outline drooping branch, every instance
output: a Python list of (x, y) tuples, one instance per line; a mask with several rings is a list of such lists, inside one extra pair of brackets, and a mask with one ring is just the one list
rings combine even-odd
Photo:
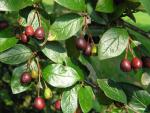
[(144, 36), (146, 37), (144, 38), (150, 39), (150, 33), (143, 30), (127, 22), (123, 21), (125, 27), (127, 27), (139, 33)]

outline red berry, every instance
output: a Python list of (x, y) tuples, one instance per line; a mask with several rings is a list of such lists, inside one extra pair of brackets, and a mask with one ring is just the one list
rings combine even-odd
[(144, 56), (142, 57), (143, 67), (148, 68), (150, 68), (150, 57), (148, 56)]
[(1, 21), (0, 22), (0, 30), (7, 28), (9, 25), (7, 21), (3, 20)]
[(28, 36), (33, 36), (34, 34), (34, 30), (32, 26), (30, 25), (28, 26), (26, 26), (25, 30), (25, 34)]
[(20, 38), (21, 42), (26, 43), (30, 42), (29, 41), (29, 39), (24, 33), (20, 35)]
[(55, 103), (55, 108), (56, 110), (60, 110), (61, 108), (61, 101), (59, 100), (58, 99)]
[(86, 48), (84, 52), (84, 55), (89, 56), (92, 54), (92, 48), (91, 44), (87, 44)]
[(30, 73), (26, 72), (24, 72), (21, 76), (21, 82), (22, 84), (26, 84), (30, 83), (32, 78), (31, 77)]
[(40, 110), (44, 109), (46, 105), (45, 102), (46, 101), (42, 98), (40, 97), (36, 97), (38, 98), (35, 98), (33, 106), (37, 109)]
[(130, 72), (132, 68), (131, 67), (131, 62), (129, 60), (125, 59), (123, 59), (120, 64), (120, 67), (123, 72)]
[(142, 67), (142, 62), (139, 58), (135, 57), (132, 59), (131, 65), (134, 70), (136, 70)]
[(83, 38), (77, 38), (76, 41), (76, 45), (77, 49), (81, 50), (85, 50), (86, 49), (87, 43), (85, 39)]
[(44, 40), (45, 36), (45, 33), (43, 28), (42, 27), (38, 27), (35, 32), (34, 35), (38, 40)]

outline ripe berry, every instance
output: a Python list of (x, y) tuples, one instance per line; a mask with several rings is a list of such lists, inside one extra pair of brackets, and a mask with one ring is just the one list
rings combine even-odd
[(26, 72), (24, 72), (21, 76), (21, 82), (22, 84), (26, 84), (30, 83), (32, 78), (31, 77), (30, 73)]
[(92, 48), (91, 44), (87, 44), (87, 46), (84, 52), (84, 55), (89, 56), (90, 56), (92, 52)]
[(142, 62), (139, 58), (135, 57), (132, 59), (131, 65), (134, 70), (136, 70), (142, 67)]
[(85, 50), (86, 49), (87, 43), (85, 39), (83, 38), (77, 38), (76, 41), (76, 45), (77, 49), (81, 50)]
[(40, 97), (36, 97), (38, 98), (35, 98), (33, 106), (37, 109), (40, 110), (44, 109), (46, 105), (45, 102), (46, 101), (42, 98)]
[(30, 42), (29, 41), (29, 39), (24, 33), (20, 35), (20, 38), (21, 42), (26, 43)]
[(34, 34), (34, 30), (32, 26), (30, 25), (28, 26), (26, 26), (25, 30), (25, 34), (28, 36), (33, 36)]
[(0, 30), (7, 28), (9, 26), (7, 21), (3, 20), (1, 21), (0, 22)]
[(34, 70), (32, 70), (31, 75), (32, 78), (34, 79), (38, 78), (38, 72)]
[(45, 33), (43, 28), (42, 27), (38, 27), (35, 32), (34, 35), (38, 40), (43, 40), (45, 36)]
[(60, 110), (61, 108), (61, 101), (59, 100), (58, 99), (55, 103), (55, 108), (56, 110)]
[(44, 92), (44, 95), (45, 99), (50, 99), (52, 96), (52, 90), (51, 92), (50, 88), (46, 88)]
[(148, 68), (150, 68), (150, 57), (148, 56), (144, 56), (142, 57), (143, 67)]
[(120, 64), (120, 67), (123, 72), (130, 72), (132, 68), (131, 67), (131, 62), (129, 60), (125, 59), (123, 59)]

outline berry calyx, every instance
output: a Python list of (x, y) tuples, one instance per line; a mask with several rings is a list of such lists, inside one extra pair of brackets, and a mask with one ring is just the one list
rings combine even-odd
[(36, 70), (32, 70), (31, 75), (32, 78), (34, 79), (38, 78), (38, 72)]
[(46, 105), (45, 102), (46, 101), (42, 98), (40, 97), (36, 97), (38, 98), (35, 98), (33, 106), (37, 109), (40, 110), (44, 109)]
[(134, 57), (132, 60), (131, 65), (134, 70), (136, 70), (142, 67), (142, 62), (138, 57)]
[(0, 22), (0, 30), (7, 28), (9, 25), (7, 21), (3, 20), (1, 21)]
[(55, 108), (56, 110), (60, 110), (61, 108), (61, 101), (59, 100), (58, 99), (55, 103)]
[(30, 42), (29, 41), (29, 39), (23, 32), (20, 36), (20, 38), (21, 42), (26, 43)]
[(33, 36), (34, 34), (34, 30), (32, 26), (30, 25), (28, 26), (26, 26), (25, 29), (25, 34), (28, 36)]
[(120, 64), (120, 69), (124, 72), (130, 72), (132, 68), (131, 66), (131, 62), (127, 59), (123, 59)]
[(39, 40), (44, 40), (45, 34), (43, 27), (38, 27), (35, 32), (34, 34), (35, 38), (37, 38)]
[(150, 57), (148, 56), (142, 56), (142, 58), (141, 58), (143, 63), (143, 67), (146, 68), (150, 68)]
[(89, 56), (92, 54), (92, 48), (91, 44), (87, 44), (86, 48), (84, 52), (84, 55)]
[(51, 92), (50, 88), (47, 87), (44, 92), (44, 95), (45, 99), (50, 99), (52, 96), (52, 90)]
[(20, 80), (22, 84), (26, 84), (30, 83), (32, 78), (31, 77), (30, 73), (26, 72), (24, 72), (23, 74), (22, 72), (21, 79), (22, 80)]
[(81, 37), (79, 38), (77, 38), (76, 41), (76, 45), (77, 49), (81, 50), (85, 50), (87, 45), (87, 43), (85, 39)]

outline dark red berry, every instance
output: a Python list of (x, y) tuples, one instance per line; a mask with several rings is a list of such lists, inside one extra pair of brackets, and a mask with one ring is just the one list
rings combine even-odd
[(81, 50), (85, 50), (86, 49), (87, 43), (85, 39), (83, 38), (77, 38), (76, 41), (76, 45), (77, 49)]
[(35, 32), (34, 35), (38, 40), (44, 40), (45, 36), (45, 33), (43, 28), (42, 27), (38, 27)]
[(87, 44), (86, 49), (84, 51), (84, 55), (89, 56), (92, 54), (92, 48), (91, 44)]
[(36, 98), (35, 98), (33, 106), (37, 109), (39, 110), (43, 110), (45, 107), (46, 106), (45, 101), (43, 98), (39, 97), (38, 97)]
[(132, 59), (131, 65), (134, 70), (136, 70), (142, 67), (142, 62), (139, 58), (135, 57)]
[(124, 72), (130, 72), (132, 68), (131, 67), (131, 62), (129, 60), (125, 59), (123, 59), (120, 64), (120, 69)]
[(60, 110), (61, 108), (61, 101), (59, 100), (58, 99), (55, 103), (55, 108), (56, 110)]
[(144, 69), (145, 68), (150, 68), (150, 57), (148, 56), (144, 56), (140, 59), (142, 59)]
[(20, 38), (21, 42), (26, 43), (30, 42), (29, 41), (29, 39), (24, 33), (20, 35)]
[(26, 72), (24, 72), (23, 74), (22, 72), (21, 78), (21, 82), (22, 84), (26, 84), (30, 83), (32, 78), (31, 77), (30, 73)]
[(0, 30), (7, 28), (9, 25), (7, 21), (3, 20), (1, 21), (0, 22)]
[(34, 34), (34, 30), (32, 26), (30, 25), (28, 26), (26, 26), (25, 30), (25, 34), (28, 36), (33, 36)]

